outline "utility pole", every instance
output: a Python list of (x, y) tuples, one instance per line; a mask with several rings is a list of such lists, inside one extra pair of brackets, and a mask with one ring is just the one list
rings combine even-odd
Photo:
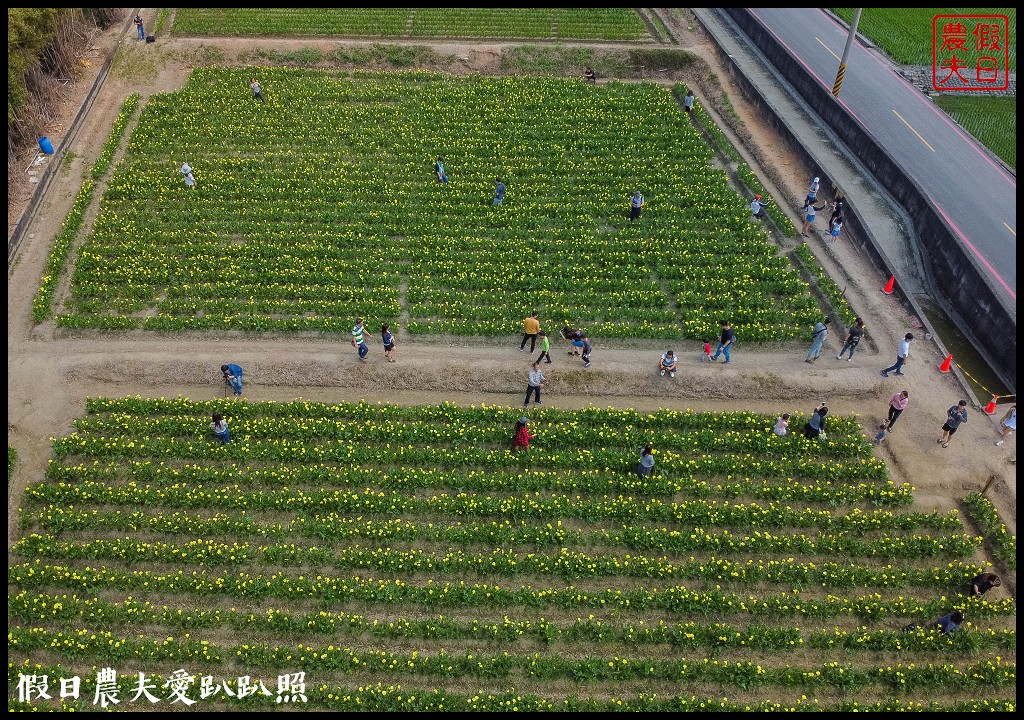
[(861, 14), (863, 8), (856, 8), (850, 27), (850, 30), (832, 91), (833, 96), (838, 97), (847, 65), (849, 55), (856, 36), (857, 28)]

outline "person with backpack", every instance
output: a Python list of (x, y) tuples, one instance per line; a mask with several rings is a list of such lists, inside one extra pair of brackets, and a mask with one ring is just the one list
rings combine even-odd
[(825, 420), (828, 413), (828, 409), (824, 401), (813, 412), (810, 421), (806, 423), (803, 432), (805, 438), (812, 439), (825, 438)]
[(806, 356), (805, 362), (812, 363), (816, 361), (820, 355), (823, 344), (828, 335), (828, 329), (829, 319), (825, 318), (814, 325), (812, 332), (812, 344)]
[(841, 360), (848, 349), (849, 351), (849, 357), (846, 362), (851, 362), (857, 347), (864, 334), (864, 323), (862, 319), (857, 317), (854, 324), (849, 329), (848, 335), (840, 352), (836, 357), (837, 360)]

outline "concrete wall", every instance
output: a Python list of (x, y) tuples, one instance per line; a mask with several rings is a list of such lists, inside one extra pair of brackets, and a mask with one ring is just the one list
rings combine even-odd
[[(932, 205), (927, 196), (917, 184), (832, 96), (831, 92), (810, 76), (751, 14), (742, 8), (728, 8), (723, 10), (752, 41), (779, 73), (837, 135), (875, 178), (905, 210), (914, 223), (915, 240), (923, 252), (934, 298), (976, 348), (1011, 391), (1015, 392), (1016, 370), (1016, 309), (990, 281), (989, 277)], [(858, 218), (848, 216), (847, 224), (867, 237), (871, 237)], [(872, 257), (883, 266), (887, 266), (884, 253), (872, 247)], [(757, 89), (746, 83), (745, 91), (757, 95)], [(777, 128), (785, 124), (768, 112)], [(814, 161), (807, 157), (807, 165), (815, 167)]]

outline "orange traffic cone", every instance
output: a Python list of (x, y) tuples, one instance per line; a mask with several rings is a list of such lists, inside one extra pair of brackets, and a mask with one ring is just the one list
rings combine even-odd
[(886, 285), (882, 288), (882, 292), (886, 294), (892, 294), (894, 287), (894, 280), (896, 279), (892, 275)]
[(952, 361), (952, 354), (949, 354), (941, 364), (938, 369), (943, 373), (947, 373), (950, 372)]
[(993, 398), (984, 409), (984, 412), (988, 414), (994, 414), (996, 407), (996, 401), (998, 398), (998, 396), (993, 396)]

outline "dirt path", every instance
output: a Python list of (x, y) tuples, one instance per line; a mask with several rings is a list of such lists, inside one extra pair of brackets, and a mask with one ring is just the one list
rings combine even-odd
[[(86, 172), (96, 158), (126, 94), (168, 92), (183, 85), (192, 67), (219, 53), (225, 63), (253, 44), (251, 40), (170, 40), (148, 47), (129, 36), (77, 139), (74, 158), (67, 162), (9, 270), (8, 291), (9, 443), (19, 452), (19, 464), (9, 488), (9, 545), (17, 538), (17, 499), (26, 484), (37, 481), (49, 455), (50, 438), (70, 432), (74, 418), (83, 415), (85, 397), (130, 395), (211, 398), (222, 392), (218, 368), (224, 362), (235, 361), (247, 369), (247, 400), (289, 400), (300, 397), (326, 402), (359, 399), (415, 404), (447, 400), (462, 404), (486, 403), (519, 406), (524, 392), (529, 357), (517, 351), (518, 339), (422, 339), (399, 336), (398, 363), (387, 365), (372, 342), (370, 362), (360, 365), (346, 341), (315, 336), (263, 336), (228, 333), (217, 336), (162, 336), (152, 333), (70, 335), (56, 332), (52, 324), (32, 325), (30, 305), (54, 238)], [(664, 347), (656, 342), (596, 343), (592, 367), (585, 370), (558, 345), (553, 364), (544, 368), (551, 378), (544, 404), (558, 408), (609, 406), (641, 409), (748, 410), (767, 413), (808, 412), (825, 399), (834, 413), (860, 413), (865, 429), (873, 429), (884, 416), (890, 394), (909, 389), (911, 404), (880, 454), (890, 463), (894, 481), (914, 484), (920, 509), (947, 509), (996, 474), (994, 500), (1015, 532), (1015, 435), (1001, 448), (994, 447), (995, 419), (976, 411), (947, 450), (935, 444), (947, 408), (962, 396), (953, 379), (936, 371), (942, 358), (928, 341), (916, 342), (906, 378), (882, 379), (877, 370), (892, 363), (897, 341), (911, 326), (909, 318), (891, 297), (879, 292), (868, 262), (845, 244), (825, 247), (818, 236), (810, 244), (868, 325), (868, 336), (852, 364), (834, 359), (845, 333), (835, 328), (817, 364), (803, 363), (804, 345), (761, 347), (742, 342), (730, 366), (697, 364), (695, 347), (675, 346), (683, 365), (674, 381), (658, 377), (654, 367)], [(714, 112), (715, 94), (724, 91), (755, 142), (751, 157), (771, 157), (785, 186), (772, 189), (800, 204), (807, 174), (767, 125), (759, 120), (720, 67), (710, 42), (682, 18), (668, 23), (681, 48), (699, 53), (719, 76), (721, 90), (703, 78), (688, 79), (710, 100), (704, 104)], [(464, 59), (457, 72), (486, 72), (496, 67), (501, 44), (442, 44), (435, 49)], [(279, 49), (309, 46), (309, 41), (269, 40)]]

